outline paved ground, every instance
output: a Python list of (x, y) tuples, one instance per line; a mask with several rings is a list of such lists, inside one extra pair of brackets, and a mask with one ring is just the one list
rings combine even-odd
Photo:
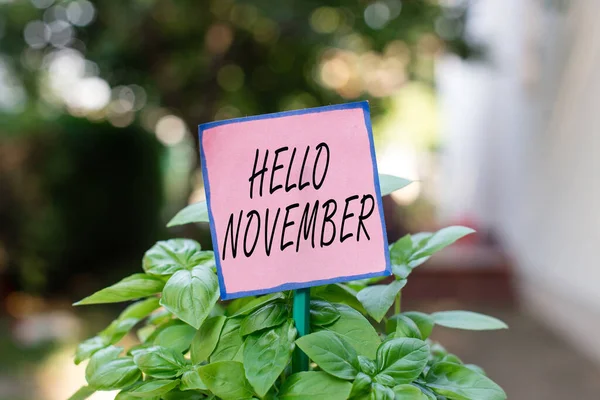
[(456, 354), (465, 362), (478, 364), (486, 370), (487, 374), (504, 388), (510, 400), (571, 400), (600, 399), (600, 367), (592, 363), (580, 354), (575, 352), (561, 339), (523, 312), (509, 309), (497, 310), (484, 309), (477, 311), (487, 312), (504, 320), (510, 327), (509, 331), (486, 332), (459, 331), (436, 327), (433, 338), (443, 343), (448, 350)]

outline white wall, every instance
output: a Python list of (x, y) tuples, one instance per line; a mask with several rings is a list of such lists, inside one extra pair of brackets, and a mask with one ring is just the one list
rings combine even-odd
[(600, 1), (572, 1), (565, 11), (557, 8), (550, 2), (531, 0), (481, 0), (473, 3), (473, 16), (469, 23), (471, 32), (489, 46), (489, 60), (485, 65), (448, 58), (440, 62), (439, 75), (443, 112), (448, 118), (444, 134), (446, 146), (443, 174), (448, 178), (443, 193), (442, 217), (451, 218), (469, 211), (500, 234), (504, 245), (515, 261), (519, 286), (526, 304), (532, 311), (600, 361), (600, 344), (594, 336), (600, 327), (600, 24), (596, 21), (600, 11)]

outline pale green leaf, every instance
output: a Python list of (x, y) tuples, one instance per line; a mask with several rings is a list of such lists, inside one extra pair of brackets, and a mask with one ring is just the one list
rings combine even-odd
[(218, 278), (211, 268), (204, 266), (198, 266), (190, 270), (181, 270), (175, 273), (167, 282), (163, 290), (161, 301), (162, 305), (180, 319), (198, 329), (210, 313), (212, 309), (219, 297)]
[(204, 222), (209, 222), (207, 205), (205, 201), (201, 201), (187, 206), (181, 210), (171, 219), (167, 225), (169, 227), (191, 223)]
[(170, 391), (178, 386), (180, 382), (178, 378), (175, 380), (157, 380), (142, 382), (127, 390), (126, 392), (129, 396), (140, 398), (157, 397), (162, 395)]
[(223, 316), (216, 316), (208, 319), (203, 323), (193, 338), (190, 349), (190, 353), (191, 359), (194, 364), (197, 364), (208, 359), (217, 346), (222, 330), (227, 318)]
[(334, 377), (324, 372), (309, 371), (311, 372), (300, 372), (289, 376), (281, 388), (279, 394), (279, 400), (346, 400), (351, 392), (352, 384), (348, 382)]
[(243, 340), (240, 334), (240, 318), (228, 318), (223, 326), (220, 337), (214, 350), (210, 356), (210, 361), (211, 363), (219, 361), (243, 361), (243, 354), (242, 350), (243, 346)]
[(381, 344), (377, 351), (376, 361), (378, 369), (378, 373), (382, 373), (393, 378), (396, 384), (401, 384), (410, 383), (418, 377), (426, 366), (429, 354), (429, 346), (421, 340), (410, 338), (394, 338)]
[(165, 285), (161, 279), (142, 273), (138, 273), (130, 276), (85, 298), (74, 304), (75, 305), (99, 304), (121, 302), (147, 297), (160, 292)]
[(320, 331), (299, 338), (296, 343), (308, 357), (312, 360), (324, 371), (339, 378), (344, 379), (351, 380), (355, 378), (360, 368), (357, 354), (350, 344), (343, 339), (336, 333), (328, 331)]
[(441, 362), (433, 365), (428, 372), (425, 379), (428, 388), (432, 389), (437, 395), (445, 396), (453, 400), (505, 400), (507, 397), (504, 391), (494, 382), (485, 376), (478, 373), (465, 366), (452, 363)]
[(153, 340), (153, 344), (157, 346), (167, 347), (181, 353), (185, 353), (190, 347), (193, 338), (196, 333), (196, 329), (184, 323), (181, 323), (170, 326), (159, 332)]
[(395, 400), (428, 400), (427, 396), (417, 387), (409, 384), (405, 384), (401, 385), (398, 385), (392, 388), (395, 395)]
[(294, 341), (297, 333), (292, 320), (276, 328), (261, 332), (257, 332), (250, 335), (246, 338), (243, 353), (244, 368), (246, 373), (246, 377), (259, 397), (263, 397), (268, 391), (287, 366), (291, 358), (294, 347)]
[(433, 318), (429, 315), (421, 312), (413, 311), (403, 312), (402, 315), (411, 319), (417, 326), (420, 332), (422, 339), (426, 339), (430, 336), (434, 326), (434, 322)]
[(84, 400), (88, 398), (97, 391), (93, 388), (89, 386), (83, 386), (72, 395), (68, 400)]
[(411, 255), (411, 260), (415, 260), (432, 255), (436, 252), (444, 248), (465, 236), (475, 232), (473, 229), (461, 226), (452, 226), (441, 229), (419, 244), (419, 249)]
[(198, 372), (197, 368), (185, 371), (181, 378), (180, 390), (186, 391), (189, 390), (208, 390), (208, 387), (204, 383), (201, 378)]
[(247, 303), (234, 313), (233, 312), (232, 317), (243, 316), (247, 315), (264, 306), (265, 305), (278, 300), (284, 300), (285, 298), (284, 294), (280, 292), (276, 292), (253, 299)]
[(146, 273), (153, 275), (171, 275), (180, 270), (193, 268), (193, 267), (207, 263), (211, 263), (215, 255), (211, 252), (203, 252), (199, 243), (193, 240), (187, 239), (171, 239), (164, 241), (159, 241), (146, 252), (143, 259), (143, 268)]
[(381, 340), (379, 336), (369, 321), (359, 312), (348, 306), (341, 304), (333, 304), (340, 313), (340, 318), (332, 324), (325, 327), (317, 327), (317, 330), (327, 330), (337, 333), (355, 349), (357, 353), (373, 360)]
[(363, 289), (357, 294), (357, 298), (361, 303), (369, 314), (378, 322), (380, 322), (393, 304), (396, 297), (402, 288), (406, 285), (407, 281), (405, 280), (396, 280), (387, 285), (377, 285), (369, 286)]
[(368, 400), (394, 400), (395, 395), (392, 389), (383, 385), (379, 383), (373, 383), (371, 389), (371, 394)]
[(248, 399), (254, 396), (252, 387), (245, 377), (244, 367), (242, 363), (233, 361), (220, 361), (199, 367), (198, 371), (202, 380), (213, 394), (224, 400), (239, 400)]
[(413, 182), (407, 179), (391, 175), (385, 174), (379, 174), (379, 181), (381, 193), (381, 196), (385, 196), (395, 191), (403, 188), (407, 186)]
[(110, 346), (106, 348), (98, 351), (92, 357), (85, 370), (86, 379), (89, 385), (97, 390), (114, 390), (124, 388), (133, 384), (141, 377), (141, 372), (134, 363), (132, 357), (118, 357), (124, 348), (119, 347)]
[(133, 351), (133, 360), (140, 370), (152, 377), (159, 379), (165, 379), (174, 378), (182, 374), (181, 370), (186, 364), (182, 354), (171, 349), (158, 346), (154, 346), (152, 347), (146, 348)]
[(268, 304), (263, 307), (256, 310), (247, 316), (241, 321), (240, 328), (240, 334), (243, 336), (262, 330), (280, 325), (287, 320), (289, 312), (285, 303), (279, 302), (274, 302)]
[(508, 327), (505, 323), (498, 319), (490, 316), (473, 312), (455, 310), (457, 311), (448, 311), (436, 312), (431, 315), (435, 323), (435, 324), (450, 328), (469, 330), (490, 330), (507, 329)]

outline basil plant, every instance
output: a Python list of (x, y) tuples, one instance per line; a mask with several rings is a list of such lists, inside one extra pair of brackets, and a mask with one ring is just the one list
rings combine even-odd
[[(72, 395), (71, 400), (85, 399), (97, 391), (117, 391), (116, 400), (195, 400), (199, 399), (340, 400), (349, 399), (396, 400), (504, 400), (507, 395), (480, 367), (466, 363), (429, 338), (436, 325), (459, 329), (486, 330), (505, 329), (506, 325), (498, 319), (469, 311), (442, 311), (431, 314), (401, 310), (401, 292), (413, 269), (427, 261), (433, 254), (473, 231), (469, 228), (454, 226), (436, 232), (407, 235), (389, 246), (394, 278), (384, 277), (311, 288), (310, 317), (310, 334), (299, 337), (292, 318), (292, 292), (286, 292), (219, 302), (219, 288), (213, 252), (204, 250), (192, 239), (175, 239), (158, 242), (144, 254), (142, 264), (143, 272), (134, 274), (74, 304), (81, 305), (136, 301), (126, 307), (116, 320), (95, 336), (79, 344), (75, 357), (75, 364), (88, 360), (85, 373), (87, 384)], [(169, 224), (176, 225), (207, 220), (205, 203), (197, 203), (183, 209)], [(293, 351), (303, 351), (311, 361), (309, 371), (292, 372), (291, 363)], [(398, 178), (381, 175), (382, 195), (410, 183)], [(124, 349), (122, 338), (135, 333), (136, 345)]]

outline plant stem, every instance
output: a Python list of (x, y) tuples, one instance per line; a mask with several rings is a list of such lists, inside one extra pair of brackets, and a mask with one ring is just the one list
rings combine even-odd
[(394, 307), (394, 312), (395, 314), (399, 314), (401, 311), (401, 291), (400, 291), (395, 298)]

